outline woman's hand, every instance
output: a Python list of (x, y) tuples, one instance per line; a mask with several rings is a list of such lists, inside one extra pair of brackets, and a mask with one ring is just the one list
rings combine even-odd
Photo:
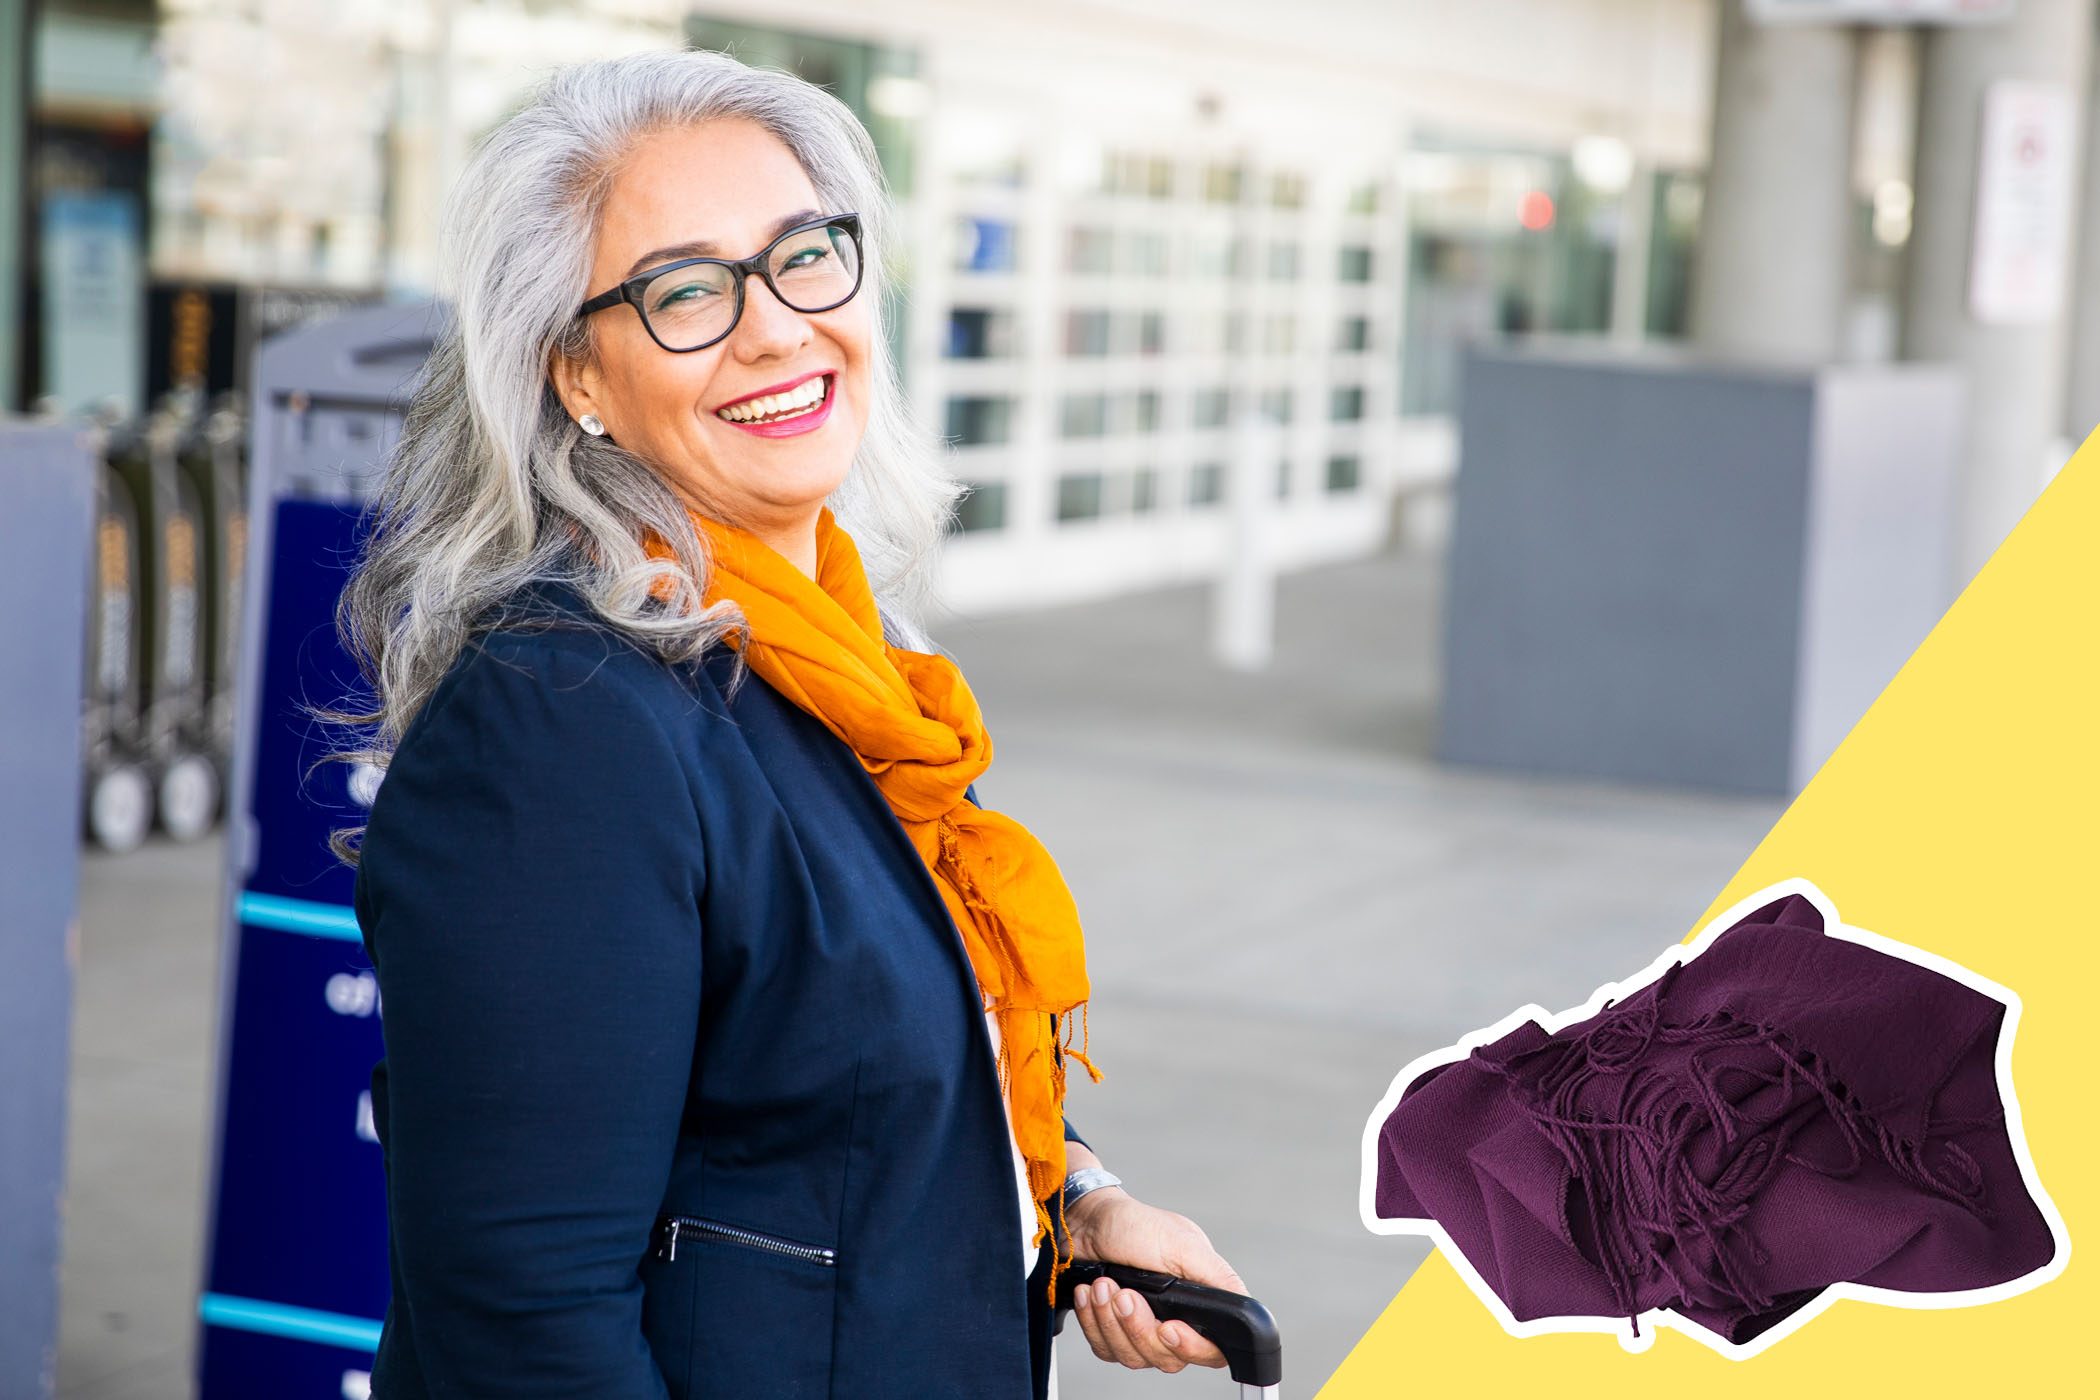
[[(1203, 1231), (1185, 1216), (1140, 1202), (1119, 1187), (1092, 1190), (1070, 1208), (1066, 1222), (1075, 1257), (1125, 1264), (1185, 1278), (1197, 1283), (1241, 1293), (1248, 1291), (1239, 1276), (1211, 1245)], [(1191, 1364), (1219, 1368), (1227, 1363), (1217, 1347), (1181, 1321), (1159, 1323), (1144, 1296), (1104, 1278), (1074, 1289), (1074, 1313), (1095, 1355), (1133, 1369), (1156, 1368), (1172, 1374)], [(1070, 1149), (1075, 1166), (1090, 1164), (1078, 1159), (1085, 1150), (1074, 1143)]]

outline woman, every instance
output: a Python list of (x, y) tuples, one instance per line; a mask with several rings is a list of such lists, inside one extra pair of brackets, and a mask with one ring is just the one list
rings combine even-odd
[[(356, 909), (380, 987), (386, 1055), (372, 1082), (388, 1185), (392, 1295), (373, 1373), (374, 1396), (1043, 1396), (1052, 1389), (1048, 1325), (1060, 1219), (1073, 1256), (1123, 1261), (1245, 1291), (1196, 1226), (1125, 1193), (1061, 1117), (1066, 1059), (1082, 1061), (1086, 983), (1079, 923), (1054, 862), (1021, 824), (977, 806), (974, 781), (993, 753), (968, 685), (913, 621), (929, 562), (958, 491), (900, 399), (879, 316), (891, 215), (871, 143), (845, 106), (801, 80), (701, 52), (643, 55), (563, 70), (478, 150), (447, 210), (445, 281), (457, 314), (417, 389), (338, 622), (377, 690), (373, 745), (351, 756), (388, 770), (357, 844)], [(1134, 1368), (1223, 1364), (1215, 1347), (1104, 1280), (1074, 1310), (1095, 1354)]]

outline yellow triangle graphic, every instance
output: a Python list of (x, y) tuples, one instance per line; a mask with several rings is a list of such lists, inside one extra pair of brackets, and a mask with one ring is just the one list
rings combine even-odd
[[(1789, 877), (1807, 877), (1829, 895), (1845, 922), (1950, 958), (2016, 992), (2024, 1002), (2013, 1051), (2014, 1080), (2037, 1173), (2067, 1224), (2073, 1252), (2061, 1276), (2015, 1298), (1963, 1309), (1908, 1309), (1846, 1299), (1758, 1356), (1733, 1361), (1669, 1329), (1638, 1355), (1602, 1333), (1511, 1337), (1438, 1254), (1430, 1256), (1318, 1394), (1324, 1400), (1428, 1396), (1780, 1397), (2091, 1393), (2100, 1328), (2100, 1271), (2079, 1257), (2100, 1202), (2100, 1094), (2094, 1087), (2100, 1053), (2100, 681), (2100, 433), (2093, 435), (1686, 935), (1754, 892)], [(1598, 967), (1598, 983), (1631, 970)]]

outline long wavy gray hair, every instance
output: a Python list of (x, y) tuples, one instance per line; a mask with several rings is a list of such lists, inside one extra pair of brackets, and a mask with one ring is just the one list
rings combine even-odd
[[(552, 355), (592, 356), (591, 323), (572, 314), (585, 295), (602, 208), (625, 155), (654, 131), (726, 117), (748, 118), (773, 132), (798, 158), (825, 209), (861, 213), (867, 267), (860, 295), (874, 297), (870, 417), (853, 463), (828, 504), (859, 549), (891, 643), (933, 651), (920, 618), (929, 599), (929, 566), (965, 487), (945, 470), (943, 443), (913, 418), (888, 351), (892, 205), (872, 140), (847, 105), (801, 78), (710, 51), (647, 52), (559, 69), (478, 148), (446, 202), (440, 238), (440, 292), (454, 312), (416, 387), (374, 504), (368, 544), (337, 606), (336, 630), (376, 696), (374, 709), (314, 709), (316, 716), (357, 729), (361, 741), (328, 757), (384, 770), (400, 738), (463, 647), (503, 599), (532, 580), (570, 582), (608, 625), (669, 663), (694, 661), (744, 621), (727, 599), (702, 609), (708, 559), (680, 498), (647, 460), (572, 423), (548, 378)], [(354, 866), (361, 826), (331, 836), (337, 856)], [(672, 543), (675, 559), (651, 560), (641, 544), (645, 528)], [(651, 607), (651, 588), (668, 578), (668, 606)]]

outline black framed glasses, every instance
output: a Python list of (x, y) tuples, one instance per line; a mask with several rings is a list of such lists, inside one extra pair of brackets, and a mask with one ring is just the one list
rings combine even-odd
[(654, 341), (668, 352), (685, 353), (706, 348), (729, 336), (742, 316), (749, 276), (761, 276), (778, 300), (793, 310), (811, 314), (833, 309), (851, 299), (861, 286), (863, 267), (860, 216), (850, 211), (788, 228), (760, 253), (742, 260), (701, 257), (683, 259), (643, 271), (579, 305), (578, 318), (624, 302), (634, 308)]

